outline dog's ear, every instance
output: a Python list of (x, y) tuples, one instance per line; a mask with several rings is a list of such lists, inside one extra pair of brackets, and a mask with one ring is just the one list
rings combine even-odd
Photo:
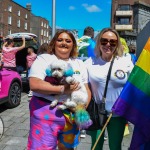
[(68, 64), (65, 70), (64, 75), (64, 76), (69, 77), (67, 76), (72, 76), (74, 73), (72, 66), (69, 64)]
[(50, 76), (48, 77), (52, 76), (52, 72), (50, 68), (47, 68), (46, 71), (47, 76)]

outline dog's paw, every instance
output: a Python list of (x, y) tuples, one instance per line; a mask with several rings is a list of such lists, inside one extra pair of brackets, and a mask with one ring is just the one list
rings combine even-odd
[(69, 85), (70, 84), (75, 82), (75, 78), (68, 76), (70, 77), (66, 77), (66, 81)]
[(64, 105), (59, 105), (57, 108), (61, 110), (65, 110), (66, 108), (66, 106)]
[(57, 104), (56, 100), (55, 102), (54, 100), (50, 105), (50, 107), (55, 107)]
[(57, 105), (53, 104), (50, 104), (50, 107), (55, 107)]

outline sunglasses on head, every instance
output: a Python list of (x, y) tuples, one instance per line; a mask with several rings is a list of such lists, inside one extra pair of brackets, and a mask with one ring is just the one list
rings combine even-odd
[(110, 46), (114, 47), (117, 46), (117, 40), (111, 39), (109, 40), (105, 38), (102, 38), (100, 39), (101, 45), (106, 45), (109, 41)]

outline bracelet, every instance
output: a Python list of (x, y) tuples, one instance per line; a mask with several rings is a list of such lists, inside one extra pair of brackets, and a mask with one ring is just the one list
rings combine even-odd
[(63, 86), (59, 86), (61, 87), (60, 91), (62, 95), (63, 94), (65, 89), (65, 87)]

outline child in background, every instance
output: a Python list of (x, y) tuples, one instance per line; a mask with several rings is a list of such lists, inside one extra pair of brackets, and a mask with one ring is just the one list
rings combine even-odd
[[(38, 55), (34, 53), (34, 48), (30, 46), (30, 48), (29, 46), (27, 50), (28, 54), (26, 57), (26, 61), (27, 65), (26, 64), (27, 68), (27, 76), (29, 74), (31, 66), (36, 58), (37, 56)], [(28, 97), (31, 97), (32, 95), (32, 91), (30, 90), (28, 94)]]

